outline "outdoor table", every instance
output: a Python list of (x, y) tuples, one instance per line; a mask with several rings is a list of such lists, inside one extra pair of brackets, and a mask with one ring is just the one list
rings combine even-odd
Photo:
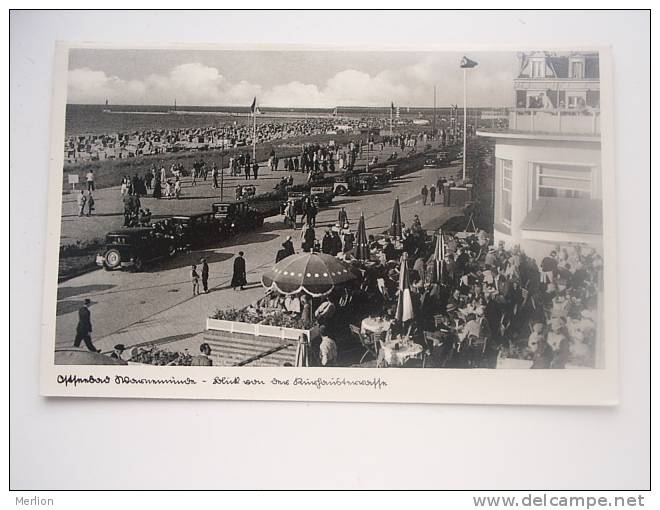
[(377, 317), (368, 317), (362, 320), (361, 327), (362, 334), (371, 333), (377, 336), (384, 332), (389, 330), (391, 323), (389, 320)]
[[(400, 338), (381, 343), (381, 353), (383, 361), (390, 367), (402, 367), (409, 359), (421, 359), (423, 352), (423, 347), (420, 345), (404, 338)], [(397, 343), (399, 344), (399, 349), (394, 349)]]

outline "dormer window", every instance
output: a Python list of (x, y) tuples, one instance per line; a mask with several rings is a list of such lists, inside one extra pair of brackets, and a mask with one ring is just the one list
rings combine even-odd
[(571, 57), (569, 61), (569, 78), (576, 79), (584, 79), (585, 63), (585, 59), (582, 57)]
[(531, 61), (531, 78), (545, 78), (545, 59), (535, 59)]

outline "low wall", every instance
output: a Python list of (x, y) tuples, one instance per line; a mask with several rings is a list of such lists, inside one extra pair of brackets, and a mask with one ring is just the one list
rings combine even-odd
[(284, 340), (298, 340), (301, 334), (306, 334), (309, 340), (312, 336), (312, 330), (307, 330), (267, 325), (255, 324), (233, 321), (229, 321), (217, 319), (207, 318), (206, 327), (207, 330), (224, 331), (231, 333), (247, 334), (247, 335), (278, 338)]

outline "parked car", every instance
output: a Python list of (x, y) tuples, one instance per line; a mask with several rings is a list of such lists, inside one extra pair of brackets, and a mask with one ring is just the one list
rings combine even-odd
[(104, 247), (97, 255), (96, 264), (108, 270), (127, 269), (138, 271), (142, 270), (147, 263), (173, 255), (176, 250), (175, 242), (173, 236), (168, 235), (158, 232), (152, 227), (138, 227), (136, 228), (127, 228), (110, 232), (106, 235)]
[(293, 203), (296, 214), (303, 214), (303, 205), (304, 201), (308, 194), (304, 192), (296, 192), (292, 191), (288, 192), (286, 201), (281, 204), (281, 210), (283, 211), (287, 204), (287, 203), (291, 202)]
[(374, 177), (375, 181), (377, 185), (383, 186), (389, 183), (391, 177), (387, 169), (388, 168), (378, 168), (371, 171)]
[(362, 189), (358, 177), (354, 175), (346, 175), (335, 177), (333, 185), (333, 195), (341, 195), (358, 194)]
[(358, 176), (359, 182), (363, 191), (373, 189), (376, 183), (376, 179), (374, 175), (370, 173), (360, 173)]
[(311, 187), (310, 192), (310, 196), (317, 201), (319, 205), (323, 206), (327, 206), (333, 201), (334, 195), (332, 187), (327, 186), (321, 186), (317, 187)]
[(260, 212), (245, 202), (240, 201), (238, 202), (217, 202), (212, 204), (212, 209), (214, 218), (218, 223), (220, 235), (224, 238), (238, 232), (254, 230), (262, 226), (264, 221), (264, 215)]
[(176, 247), (179, 250), (188, 250), (221, 240), (221, 235), (220, 222), (215, 216), (213, 212), (205, 212), (188, 215), (179, 215), (173, 216), (170, 220), (174, 227)]

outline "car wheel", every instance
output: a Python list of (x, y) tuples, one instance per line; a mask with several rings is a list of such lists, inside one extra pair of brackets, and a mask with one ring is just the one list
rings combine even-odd
[(111, 249), (106, 252), (105, 257), (105, 265), (106, 269), (111, 270), (119, 268), (121, 264), (121, 255), (117, 249)]

